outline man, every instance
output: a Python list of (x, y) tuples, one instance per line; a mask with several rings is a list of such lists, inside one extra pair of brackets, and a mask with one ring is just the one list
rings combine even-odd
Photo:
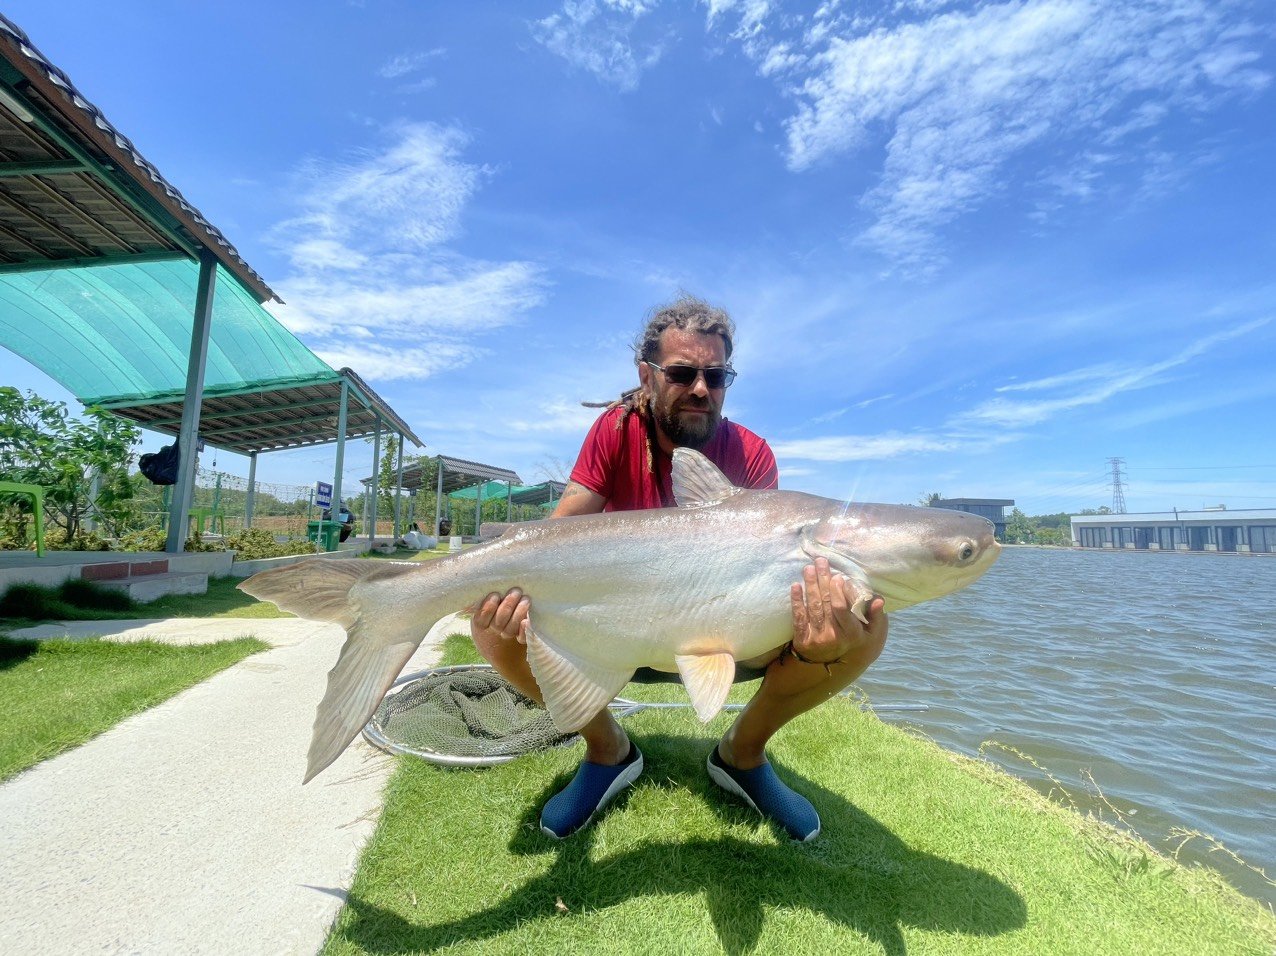
[[(734, 327), (725, 312), (686, 296), (654, 313), (635, 344), (640, 386), (607, 409), (590, 429), (554, 517), (672, 506), (671, 457), (675, 447), (693, 448), (708, 456), (738, 487), (777, 488), (777, 464), (765, 440), (720, 415), (726, 390), (736, 375), (730, 364)], [(807, 841), (818, 834), (821, 822), (812, 804), (781, 781), (765, 757), (764, 746), (781, 726), (843, 690), (879, 656), (886, 640), (887, 623), (880, 597), (871, 602), (865, 627), (850, 613), (854, 589), (821, 558), (803, 570), (803, 581), (792, 585), (790, 593), (794, 627), (792, 643), (737, 665), (737, 681), (762, 678), (761, 686), (708, 757), (708, 771), (714, 782), (779, 824), (794, 839)], [(541, 829), (559, 839), (587, 825), (598, 810), (637, 779), (643, 768), (642, 755), (606, 707), (579, 732), (586, 743), (586, 756), (572, 782), (548, 801), (542, 811)], [(500, 673), (531, 698), (543, 699), (526, 660), (526, 628), (532, 597), (514, 589), (505, 595), (489, 594), (472, 618), (471, 628), (477, 649)], [(677, 676), (639, 670), (635, 681), (676, 680)]]

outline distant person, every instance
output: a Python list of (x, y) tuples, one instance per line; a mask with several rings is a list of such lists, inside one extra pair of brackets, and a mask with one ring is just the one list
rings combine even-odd
[[(591, 428), (553, 517), (674, 506), (671, 475), (673, 449), (683, 447), (698, 450), (716, 464), (735, 485), (747, 488), (776, 488), (779, 478), (773, 453), (763, 438), (720, 416), (726, 390), (737, 375), (730, 365), (734, 327), (726, 313), (697, 299), (685, 297), (653, 314), (635, 344), (639, 386), (608, 407)], [(809, 840), (819, 833), (820, 821), (814, 806), (778, 778), (763, 749), (773, 734), (792, 719), (831, 698), (857, 678), (881, 654), (888, 632), (882, 599), (872, 600), (864, 626), (848, 610), (856, 597), (852, 587), (821, 558), (806, 568), (787, 596), (793, 613), (793, 641), (760, 657), (738, 662), (737, 680), (763, 679), (760, 687), (708, 758), (708, 773), (715, 783), (780, 825), (795, 840)], [(585, 758), (571, 783), (547, 802), (541, 813), (541, 830), (560, 839), (590, 823), (597, 811), (640, 776), (644, 758), (605, 706), (580, 732), (586, 744)], [(519, 690), (540, 701), (541, 693), (528, 665), (525, 630), (534, 597), (514, 588), (503, 596), (490, 594), (471, 618), (471, 631), (478, 651)], [(635, 680), (678, 680), (678, 676), (641, 668)]]
[[(338, 512), (338, 520), (341, 525), (341, 529), (339, 533), (339, 541), (344, 542), (348, 539), (354, 528), (354, 516), (348, 508), (343, 505)], [(322, 514), (323, 520), (332, 520), (331, 510), (324, 510)]]

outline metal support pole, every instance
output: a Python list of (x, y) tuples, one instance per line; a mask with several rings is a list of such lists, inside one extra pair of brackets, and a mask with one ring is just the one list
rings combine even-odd
[(339, 520), (340, 509), (342, 500), (342, 479), (347, 422), (349, 387), (347, 379), (343, 376), (341, 383), (338, 423), (337, 451), (334, 471), (333, 496), (330, 508), (330, 514), (333, 520)]
[(401, 524), (400, 520), (403, 470), (403, 456), (405, 437), (401, 432), (398, 436), (398, 449), (393, 516), (393, 537), (397, 542), (401, 532)]
[(512, 521), (512, 482), (507, 482), (507, 522)]
[(486, 482), (482, 482), (477, 486), (475, 500), (476, 507), (474, 535), (476, 540), (480, 537), (481, 527), (481, 506), (486, 486)]
[(441, 454), (438, 458), (437, 481), (436, 506), (436, 512), (434, 528), (435, 535), (440, 535), (440, 529), (443, 487), (443, 470), (444, 468)]
[(371, 493), (371, 522), (369, 536), (369, 547), (375, 546), (377, 530), (377, 517), (379, 493), (381, 432), (382, 422), (380, 415), (376, 415), (376, 428), (374, 434), (374, 465), (372, 474)]
[(251, 528), (255, 501), (255, 475), (258, 452), (253, 450), (249, 455), (250, 460), (248, 478), (248, 484), (246, 496), (244, 526), (247, 530)]
[(216, 259), (211, 251), (202, 248), (199, 254), (200, 266), (194, 312), (186, 388), (183, 405), (182, 422), (178, 439), (179, 459), (178, 477), (171, 500), (166, 545), (166, 553), (180, 554), (184, 550), (196, 472), (196, 455), (205, 370), (216, 282)]

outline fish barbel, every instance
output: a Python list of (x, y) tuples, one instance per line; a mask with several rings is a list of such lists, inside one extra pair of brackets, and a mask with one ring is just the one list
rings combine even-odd
[(956, 591), (983, 575), (1000, 553), (989, 520), (965, 513), (922, 507), (846, 503), (795, 491), (737, 489), (706, 457), (687, 449), (675, 449), (672, 476), (677, 508), (583, 515), (514, 525), (498, 540), (425, 564), (318, 560), (258, 573), (238, 585), (245, 592), (306, 618), (340, 623), (348, 634), (317, 710), (305, 782), (334, 761), (369, 719), (431, 626), (450, 612), (477, 606), (487, 594), (518, 587), (533, 599), (527, 637), (527, 659), (555, 724), (563, 732), (577, 731), (616, 696), (640, 666), (679, 673), (700, 719), (707, 722), (721, 710), (739, 662), (785, 645), (793, 632), (789, 589), (806, 565), (821, 555), (853, 585), (857, 617), (877, 593), (889, 612)]

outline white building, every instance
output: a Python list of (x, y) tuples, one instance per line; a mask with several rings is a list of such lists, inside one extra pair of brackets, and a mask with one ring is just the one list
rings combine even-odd
[(1070, 520), (1073, 545), (1085, 548), (1234, 552), (1243, 553), (1276, 553), (1276, 509), (1228, 510), (1221, 508), (1196, 511), (1175, 511), (1168, 513), (1114, 514), (1073, 516)]

